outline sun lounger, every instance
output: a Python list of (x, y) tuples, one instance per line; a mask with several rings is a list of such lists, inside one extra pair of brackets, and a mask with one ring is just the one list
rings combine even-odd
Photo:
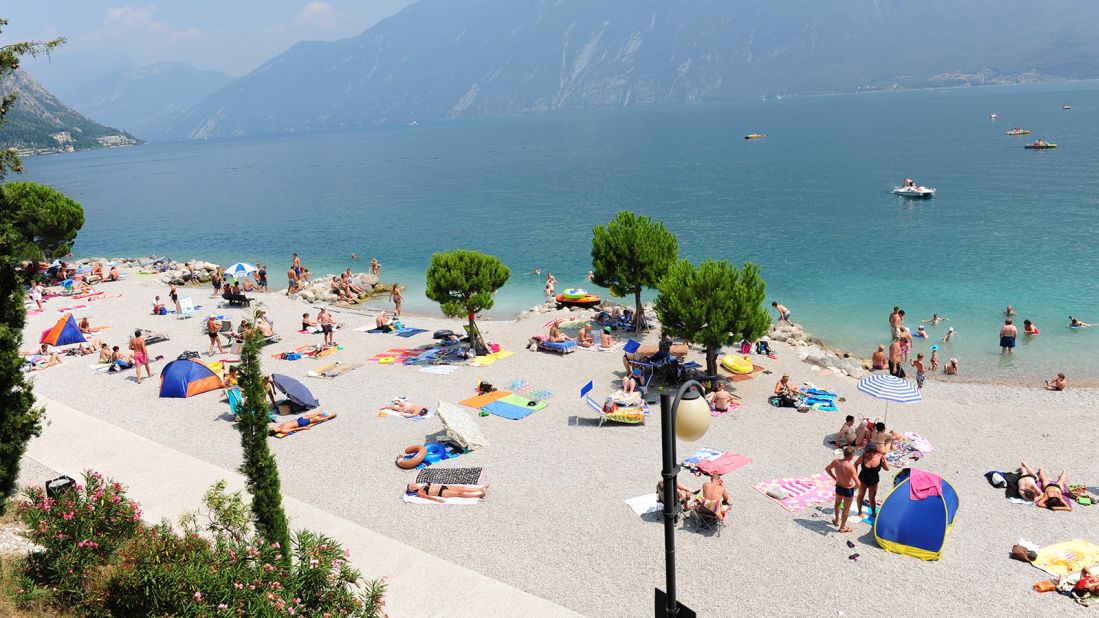
[(141, 329), (140, 331), (146, 345), (150, 345), (170, 340), (168, 335), (161, 333), (155, 333), (149, 330)]
[(645, 415), (642, 408), (620, 408), (611, 413), (604, 412), (603, 406), (590, 397), (585, 398), (588, 405), (597, 412), (600, 416), (599, 426), (602, 426), (606, 421), (625, 424), (643, 424), (645, 419)]
[(229, 306), (235, 306), (244, 307), (249, 306), (252, 300), (243, 294), (223, 293), (222, 298), (227, 302)]
[(556, 352), (560, 354), (565, 354), (574, 352), (578, 346), (575, 341), (571, 341), (555, 342), (542, 340), (538, 344), (538, 349), (540, 350)]

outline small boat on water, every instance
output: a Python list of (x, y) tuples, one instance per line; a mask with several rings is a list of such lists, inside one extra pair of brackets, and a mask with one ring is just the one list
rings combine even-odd
[(1072, 106), (1066, 103), (1062, 105), (1062, 110), (1070, 110)]
[(1040, 150), (1045, 149), (1053, 149), (1057, 148), (1057, 144), (1049, 142), (1042, 139), (1040, 139), (1032, 143), (1025, 144), (1023, 148), (1030, 149)]
[(930, 198), (934, 196), (936, 192), (936, 188), (931, 188), (920, 186), (909, 186), (905, 187), (895, 187), (892, 192), (896, 195), (909, 198)]
[(751, 134), (746, 135), (744, 139), (749, 140), (761, 139), (767, 136), (764, 134), (753, 133)]
[(991, 120), (995, 120), (998, 119), (998, 115), (995, 113), (991, 113), (990, 112), (989, 117)]
[(893, 192), (896, 195), (909, 198), (929, 198), (935, 195), (936, 189), (926, 187), (919, 185), (911, 179), (906, 178), (902, 184), (902, 186), (894, 187)]
[(600, 304), (601, 300), (599, 296), (587, 293), (584, 289), (568, 289), (555, 297), (557, 304), (562, 307), (593, 307)]
[(1018, 128), (1014, 128), (1011, 130), (1006, 132), (1005, 135), (1012, 136), (1026, 135), (1032, 132), (1029, 130)]

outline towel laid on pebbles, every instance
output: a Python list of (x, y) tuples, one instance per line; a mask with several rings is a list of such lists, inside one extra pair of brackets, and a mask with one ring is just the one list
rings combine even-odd
[(663, 505), (658, 501), (656, 493), (651, 493), (625, 500), (625, 502), (639, 517), (649, 513), (658, 512), (663, 509)]

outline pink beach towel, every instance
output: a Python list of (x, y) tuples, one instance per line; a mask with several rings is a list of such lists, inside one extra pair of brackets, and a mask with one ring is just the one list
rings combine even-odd
[(785, 478), (757, 483), (754, 488), (765, 496), (770, 489), (781, 489), (789, 496), (781, 500), (775, 500), (781, 507), (789, 511), (794, 512), (820, 504), (830, 502), (835, 499), (834, 480), (825, 473), (819, 473), (811, 476), (796, 478)]
[(942, 481), (941, 477), (932, 473), (912, 468), (910, 478), (910, 497), (914, 500), (923, 500), (932, 496), (942, 496), (941, 485)]
[(753, 461), (749, 457), (739, 454), (731, 452), (727, 452), (717, 458), (710, 460), (705, 460), (699, 463), (697, 467), (702, 473), (709, 474), (725, 474), (733, 471)]

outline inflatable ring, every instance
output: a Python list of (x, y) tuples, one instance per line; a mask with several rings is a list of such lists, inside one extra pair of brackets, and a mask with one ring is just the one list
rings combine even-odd
[(384, 365), (391, 364), (395, 362), (395, 357), (389, 356), (377, 359), (379, 364)]
[(424, 459), (426, 461), (432, 463), (436, 463), (447, 458), (445, 447), (441, 444), (437, 443), (428, 443), (425, 448), (426, 453)]
[(402, 469), (414, 469), (423, 461), (427, 454), (427, 448), (423, 445), (413, 445), (406, 448), (403, 455), (398, 456), (395, 463)]

